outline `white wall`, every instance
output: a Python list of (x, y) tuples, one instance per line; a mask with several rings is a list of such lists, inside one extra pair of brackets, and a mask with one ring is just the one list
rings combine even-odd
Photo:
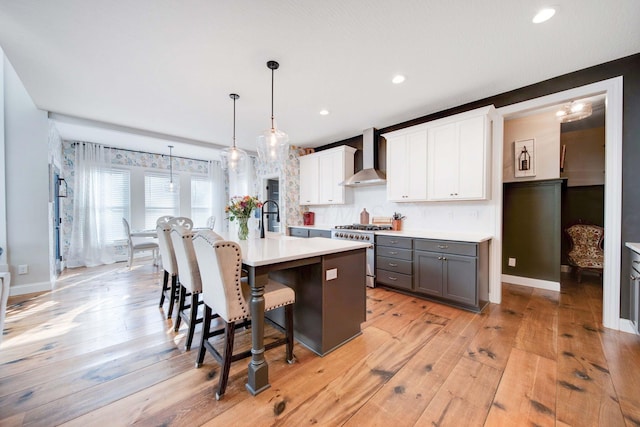
[(346, 189), (352, 193), (347, 196), (348, 204), (327, 206), (310, 206), (309, 210), (315, 212), (315, 224), (332, 226), (359, 223), (359, 216), (362, 209), (366, 208), (370, 215), (370, 222), (375, 217), (390, 217), (395, 211), (407, 216), (403, 221), (403, 230), (431, 230), (493, 234), (493, 208), (490, 201), (458, 202), (428, 202), (398, 203), (386, 201), (386, 185), (381, 186), (358, 187)]
[[(3, 253), (0, 257), (0, 272), (8, 272), (7, 255), (6, 215), (6, 173), (5, 148), (4, 103), (4, 61), (0, 61), (0, 200), (4, 200), (0, 207), (0, 247), (3, 248)], [(4, 53), (0, 47), (0, 57), (4, 58)]]
[[(12, 277), (11, 294), (32, 292), (50, 289), (49, 264), (49, 234), (48, 219), (49, 207), (48, 136), (48, 124), (47, 113), (38, 109), (34, 104), (12, 66), (3, 54), (4, 114), (5, 171), (6, 181), (7, 248), (7, 259)], [(28, 265), (29, 273), (25, 275), (17, 275), (19, 265)]]
[[(504, 124), (503, 182), (513, 182), (552, 179), (559, 179), (560, 149), (560, 124), (555, 115), (555, 111), (549, 111), (540, 114), (508, 120)], [(535, 176), (514, 178), (514, 141), (535, 139)]]

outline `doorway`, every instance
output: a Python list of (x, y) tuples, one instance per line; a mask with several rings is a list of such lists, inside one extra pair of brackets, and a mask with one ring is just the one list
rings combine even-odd
[[(607, 234), (604, 245), (605, 258), (603, 280), (603, 311), (602, 320), (605, 328), (629, 330), (626, 324), (621, 324), (620, 313), (620, 283), (622, 196), (622, 129), (623, 105), (622, 76), (610, 79), (496, 109), (499, 116), (494, 125), (494, 164), (503, 165), (503, 128), (504, 120), (518, 114), (566, 102), (572, 99), (603, 94), (606, 100), (605, 135), (606, 144), (605, 161), (605, 227)], [(493, 192), (496, 209), (495, 241), (492, 247), (491, 272), (493, 287), (489, 296), (493, 302), (500, 302), (502, 287), (501, 283), (502, 259), (502, 189), (503, 181), (501, 167), (499, 172), (494, 169)]]
[[(266, 200), (271, 200), (276, 201), (280, 207), (279, 178), (267, 178), (265, 188)], [(267, 215), (266, 226), (267, 226), (266, 231), (280, 233), (280, 225), (278, 221), (276, 215), (271, 215)]]

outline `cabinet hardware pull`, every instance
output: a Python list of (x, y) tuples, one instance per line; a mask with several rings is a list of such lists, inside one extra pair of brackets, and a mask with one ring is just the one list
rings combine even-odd
[(448, 245), (438, 245), (438, 248), (443, 249), (447, 249), (448, 247)]
[(442, 257), (443, 262), (444, 261), (447, 261), (448, 259), (446, 257)]
[(389, 266), (392, 267), (396, 267), (399, 265), (395, 263), (389, 263)]
[(393, 281), (397, 281), (397, 278), (395, 277), (388, 276), (388, 279)]
[(392, 240), (391, 239), (390, 244), (397, 244), (398, 242), (399, 241)]
[(396, 251), (389, 251), (389, 254), (394, 255), (398, 254), (398, 252)]
[(444, 257), (438, 256), (438, 260), (442, 260), (443, 258)]
[(631, 275), (630, 278), (632, 281), (636, 281), (636, 280), (640, 279), (640, 276), (635, 276)]

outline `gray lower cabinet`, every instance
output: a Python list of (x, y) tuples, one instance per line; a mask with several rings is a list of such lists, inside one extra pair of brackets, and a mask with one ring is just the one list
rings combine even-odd
[(630, 269), (629, 267), (630, 275), (630, 319), (637, 334), (640, 331), (640, 258), (640, 254), (630, 249)]
[(318, 237), (331, 238), (331, 230), (312, 229), (300, 227), (289, 227), (289, 232), (290, 236), (301, 237), (305, 238), (312, 237)]
[(414, 291), (456, 305), (476, 311), (480, 311), (488, 302), (488, 242), (476, 243), (459, 242), (419, 239), (414, 239)]
[(477, 243), (385, 236), (376, 236), (376, 284), (390, 287), (416, 295), (475, 311), (480, 311), (488, 302), (488, 242)]
[(376, 283), (404, 290), (412, 291), (413, 286), (413, 238), (408, 238), (381, 236), (376, 236)]

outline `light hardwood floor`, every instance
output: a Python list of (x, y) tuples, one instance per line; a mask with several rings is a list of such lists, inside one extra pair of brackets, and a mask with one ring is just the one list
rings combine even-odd
[[(229, 387), (222, 401), (216, 401), (213, 390), (220, 369), (209, 354), (200, 370), (194, 367), (199, 341), (199, 328), (191, 351), (184, 352), (185, 327), (175, 334), (164, 309), (158, 309), (160, 272), (150, 265), (136, 265), (131, 272), (122, 265), (66, 271), (53, 292), (10, 299), (4, 339), (0, 347), (0, 426), (38, 425), (105, 426), (133, 425), (174, 426), (220, 425), (229, 426), (307, 425), (382, 426), (640, 426), (640, 338), (601, 327), (602, 293), (598, 278), (586, 275), (581, 286), (568, 280), (560, 293), (505, 284), (502, 305), (491, 305), (480, 315), (377, 288), (367, 290), (367, 318), (362, 335), (321, 359), (296, 343), (297, 364), (285, 364), (283, 346), (267, 352), (272, 387), (254, 398), (244, 389), (248, 359), (232, 365)], [(237, 340), (238, 345), (248, 345), (248, 331)]]

